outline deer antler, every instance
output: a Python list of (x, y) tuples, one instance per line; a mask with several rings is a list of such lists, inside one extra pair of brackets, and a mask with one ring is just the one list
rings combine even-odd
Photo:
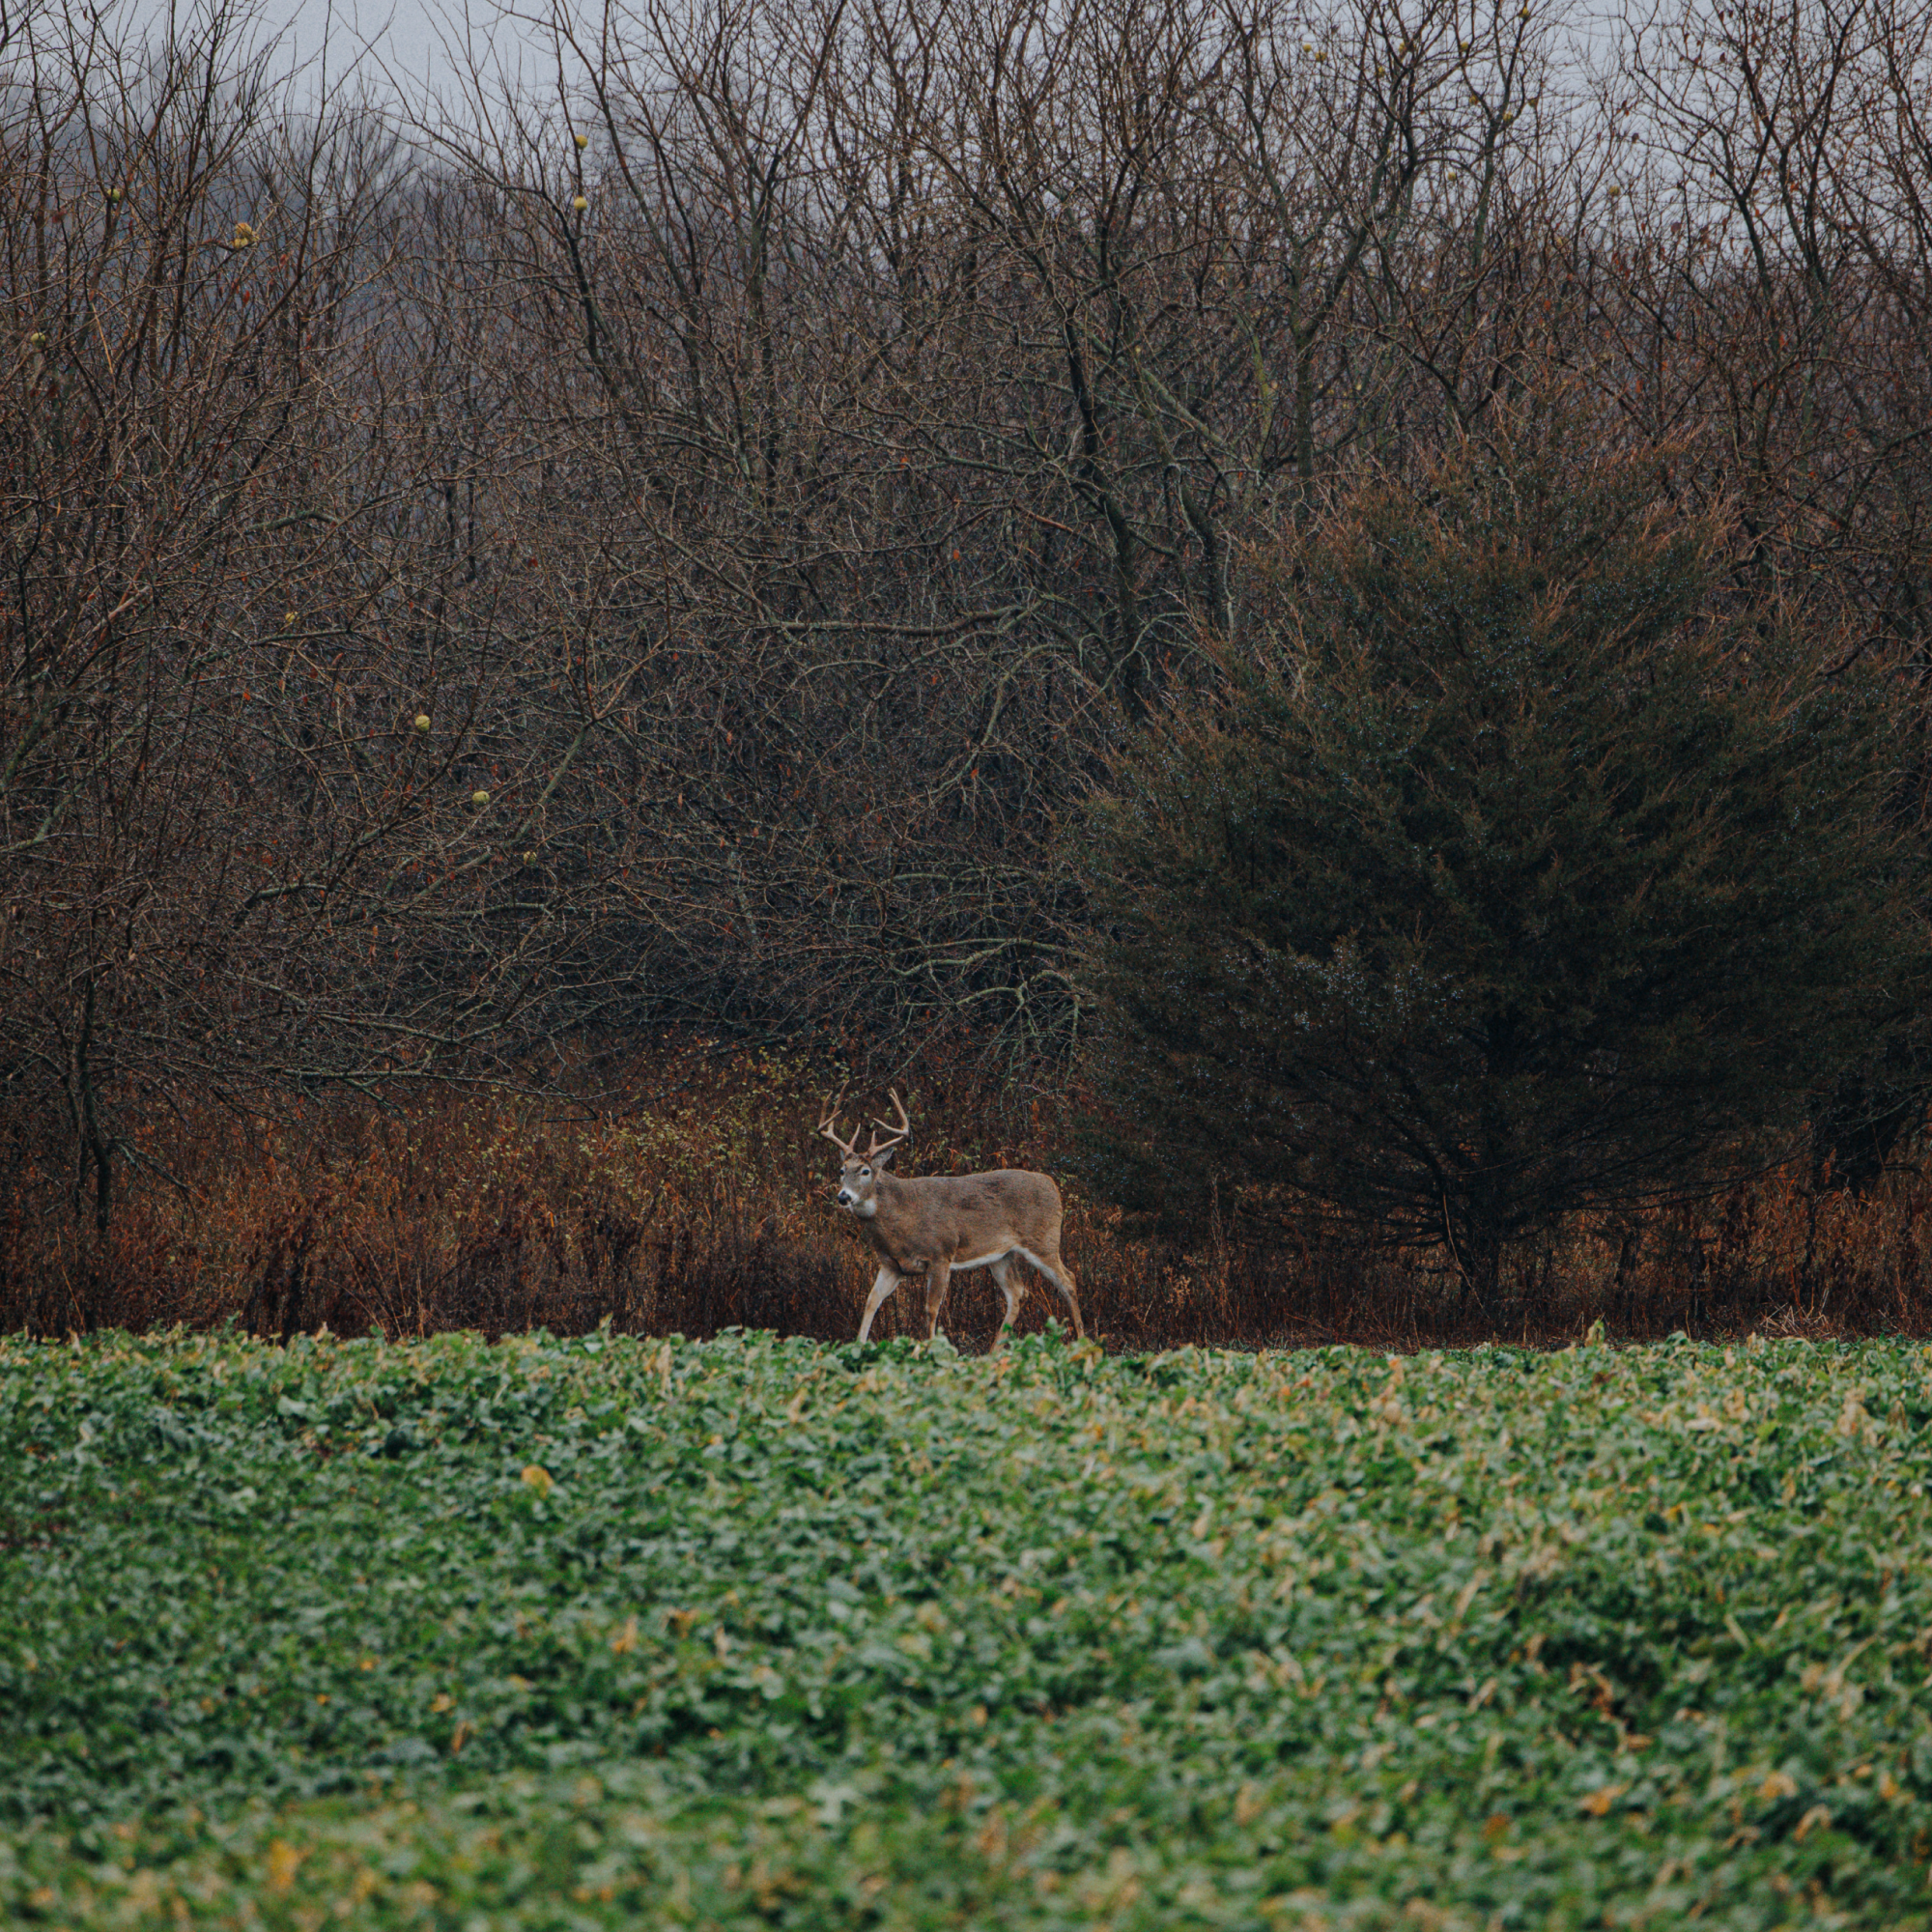
[(898, 1144), (908, 1138), (910, 1133), (910, 1121), (903, 1103), (895, 1089), (889, 1091), (898, 1116), (898, 1124), (896, 1128), (874, 1116), (876, 1125), (887, 1129), (888, 1138), (881, 1140), (875, 1132), (870, 1137), (871, 1143), (865, 1157), (869, 1160), (874, 1158), (888, 1148)]
[(843, 1089), (831, 1104), (818, 1125), (818, 1131), (839, 1148), (842, 1155), (849, 1160), (853, 1156), (859, 1131), (858, 1126), (848, 1141), (837, 1135), (836, 1126), (838, 1114), (842, 1108)]

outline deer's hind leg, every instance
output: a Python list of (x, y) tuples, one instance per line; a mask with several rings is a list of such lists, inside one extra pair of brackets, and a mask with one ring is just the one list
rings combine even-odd
[(1057, 1238), (1050, 1247), (1043, 1246), (1039, 1252), (1026, 1249), (1019, 1250), (1054, 1287), (1065, 1301), (1071, 1315), (1076, 1337), (1084, 1340), (1084, 1325), (1077, 1297), (1074, 1274), (1061, 1257)]
[(878, 1310), (899, 1286), (904, 1277), (889, 1264), (881, 1265), (868, 1297), (857, 1340), (862, 1344), (867, 1340), (873, 1321)]
[(1005, 1342), (1008, 1331), (1015, 1321), (1021, 1302), (1021, 1292), (1010, 1279), (1013, 1256), (1008, 1255), (990, 1264), (989, 1272), (1005, 1299), (1005, 1314), (989, 1348), (989, 1353), (997, 1350)]

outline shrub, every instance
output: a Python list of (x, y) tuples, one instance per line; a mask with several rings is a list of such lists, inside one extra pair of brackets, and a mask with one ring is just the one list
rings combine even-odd
[(1584, 1205), (1620, 1208), (1714, 1186), (1763, 1161), (1880, 1021), (1921, 996), (1926, 952), (1908, 902), (1917, 850), (1884, 829), (1880, 810), (1893, 757), (1881, 679), (1857, 667), (1830, 671), (1821, 643), (1775, 604), (1727, 590), (1724, 526), (1672, 516), (1634, 466), (1574, 481), (1526, 444), (1436, 467), (1420, 493), (1378, 484), (1272, 561), (1277, 615), (1214, 698), (1174, 708), (1129, 748), (1094, 815), (1094, 887), (1103, 917), (1088, 964), (1103, 1009), (1095, 1064), (1120, 1119), (1138, 1124), (1113, 1140), (1167, 1186), (1206, 1199), (1211, 1178), (1301, 1191), (1349, 1223), (1448, 1245), (1465, 1294), (1490, 1304), (1507, 1246)]

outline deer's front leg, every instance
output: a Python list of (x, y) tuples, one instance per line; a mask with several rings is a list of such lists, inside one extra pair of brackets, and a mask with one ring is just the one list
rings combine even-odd
[(858, 1337), (860, 1344), (867, 1342), (876, 1312), (898, 1287), (903, 1277), (890, 1263), (881, 1265), (868, 1297)]
[(927, 1328), (925, 1337), (929, 1340), (937, 1333), (939, 1317), (946, 1301), (952, 1269), (951, 1262), (942, 1258), (934, 1261), (929, 1266), (926, 1276), (925, 1302)]

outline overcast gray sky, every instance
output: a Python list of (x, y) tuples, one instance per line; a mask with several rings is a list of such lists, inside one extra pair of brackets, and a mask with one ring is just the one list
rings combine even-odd
[(373, 80), (386, 69), (410, 93), (448, 77), (440, 46), (449, 30), (440, 10), (421, 0), (258, 0), (264, 26), (287, 32), (290, 57), (308, 66), (327, 55), (330, 79), (358, 61)]
[[(276, 71), (300, 71), (306, 87), (319, 92), (326, 72), (331, 94), (352, 77), (384, 91), (391, 87), (413, 105), (424, 106), (428, 95), (463, 118), (469, 110), (461, 81), (465, 39), (473, 50), (475, 69), (497, 86), (529, 84), (546, 93), (555, 85), (554, 53), (533, 31), (504, 18), (499, 9), (518, 0), (240, 0), (261, 36), (280, 39)], [(1575, 49), (1586, 62), (1606, 52), (1616, 24), (1634, 10), (1647, 10), (1653, 0), (1568, 0), (1560, 9)], [(165, 21), (172, 7), (186, 15), (197, 0), (91, 0), (107, 14), (150, 33)], [(90, 0), (28, 0), (28, 7), (88, 6)], [(593, 13), (597, 0), (583, 0), (582, 14)]]
[[(292, 56), (306, 63), (327, 54), (331, 79), (353, 61), (362, 60), (372, 78), (384, 69), (410, 91), (451, 78), (442, 48), (448, 38), (462, 39), (465, 0), (257, 0), (256, 13), (266, 30), (287, 32)], [(490, 0), (477, 5), (478, 44), (492, 66), (516, 67), (515, 27), (502, 23)], [(1592, 43), (1605, 39), (1612, 23), (1626, 12), (1623, 0), (1573, 0), (1566, 11), (1572, 30)], [(136, 20), (151, 23), (166, 16), (169, 0), (125, 0)]]
[[(281, 36), (282, 58), (274, 64), (279, 70), (300, 66), (318, 83), (326, 61), (330, 84), (345, 78), (352, 68), (374, 83), (388, 74), (406, 94), (418, 95), (425, 86), (446, 89), (452, 72), (442, 47), (452, 37), (461, 43), (465, 0), (251, 0), (246, 9), (264, 37)], [(477, 8), (480, 45), (490, 63), (515, 67), (515, 31), (500, 24), (495, 8), (486, 1)], [(169, 0), (106, 0), (103, 10), (124, 16), (137, 32), (153, 32), (170, 14)], [(184, 0), (177, 11), (188, 15), (193, 0)]]

